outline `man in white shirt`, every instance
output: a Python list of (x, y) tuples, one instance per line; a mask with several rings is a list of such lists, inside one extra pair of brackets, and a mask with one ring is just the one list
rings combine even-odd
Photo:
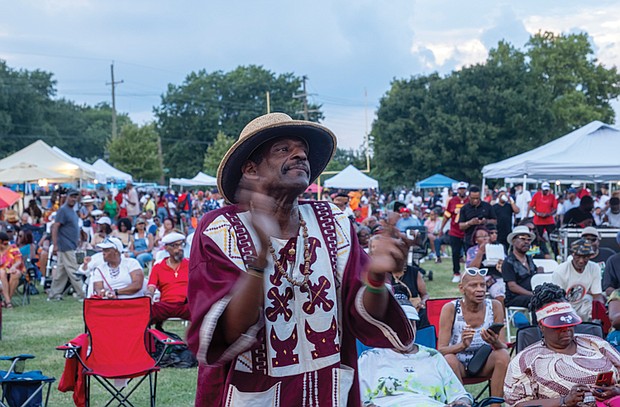
[(572, 258), (559, 265), (552, 275), (552, 282), (565, 290), (567, 298), (574, 308), (579, 316), (585, 321), (592, 321), (592, 301), (606, 302), (602, 294), (601, 273), (600, 267), (595, 263), (589, 260), (595, 252), (591, 242), (583, 238), (574, 242), (571, 246)]
[[(440, 352), (434, 349), (416, 344), (412, 351), (406, 353), (384, 348), (371, 348), (361, 354), (358, 361), (358, 367), (361, 397), (364, 406), (439, 406), (454, 405), (471, 406), (473, 400), (456, 376)], [(415, 331), (415, 321), (419, 319), (417, 311), (410, 303), (400, 303)]]
[(515, 226), (523, 219), (528, 218), (529, 209), (529, 205), (531, 201), (532, 197), (530, 192), (526, 189), (524, 189), (522, 184), (516, 184), (515, 187), (515, 192), (516, 198), (515, 202), (518, 208), (519, 208), (519, 212), (515, 214)]

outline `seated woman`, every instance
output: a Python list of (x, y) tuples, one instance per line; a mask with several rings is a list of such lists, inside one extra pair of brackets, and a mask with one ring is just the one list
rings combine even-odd
[(112, 236), (120, 239), (125, 249), (129, 246), (130, 241), (131, 227), (132, 229), (131, 221), (127, 218), (120, 218), (117, 223), (117, 229), (112, 232)]
[[(482, 268), (486, 258), (486, 248), (488, 244), (497, 244), (497, 230), (495, 229), (492, 231), (484, 226), (477, 226), (472, 235), (472, 246), (466, 251), (466, 267)], [(501, 267), (504, 259), (499, 259), (496, 265), (486, 267), (488, 272), (485, 278), (488, 291), (492, 298), (498, 300), (503, 306), (505, 295), (505, 284), (501, 272)], [(492, 242), (492, 237), (496, 241)]]
[(24, 265), (20, 251), (15, 245), (10, 244), (9, 236), (5, 232), (0, 232), (0, 274), (1, 292), (3, 297), (2, 306), (8, 308), (13, 308), (11, 300), (19, 284), (22, 273), (24, 269)]
[(545, 283), (534, 290), (529, 308), (534, 312), (544, 339), (531, 345), (518, 354), (510, 363), (505, 381), (504, 396), (507, 406), (578, 406), (593, 389), (597, 398), (606, 398), (613, 397), (612, 388), (592, 388), (599, 373), (613, 372), (613, 382), (618, 383), (620, 368), (620, 356), (609, 343), (598, 337), (574, 333), (574, 326), (582, 322), (566, 298), (564, 290), (558, 286), (550, 283)]
[[(121, 298), (131, 298), (143, 296), (145, 287), (144, 272), (137, 260), (121, 255), (124, 249), (122, 243), (118, 238), (111, 237), (96, 246), (102, 250), (103, 261), (92, 271), (91, 279), (93, 283), (93, 294), (102, 297), (112, 299)], [(81, 268), (89, 268), (88, 264), (90, 259), (85, 258), (84, 264)]]
[[(486, 298), (486, 281), (487, 269), (467, 268), (459, 284), (459, 289), (464, 297), (445, 304), (440, 315), (440, 324), (438, 342), (438, 350), (445, 356), (446, 360), (461, 382), (466, 377), (491, 377), (491, 396), (502, 397), (504, 377), (510, 358), (506, 348), (503, 328), (498, 334), (488, 328), (495, 323), (504, 323), (504, 314), (502, 305), (496, 300)], [(492, 348), (485, 363), (481, 364), (479, 370), (470, 364), (476, 354), (476, 361), (484, 351), (482, 345), (488, 345)]]
[[(365, 406), (440, 406), (451, 405), (470, 406), (473, 401), (442, 355), (434, 349), (419, 345), (413, 345), (412, 349), (405, 353), (390, 349), (375, 348), (367, 350), (360, 355), (358, 362), (358, 367), (361, 398)], [(405, 314), (412, 324), (415, 334), (415, 323), (420, 319), (414, 307), (407, 301), (399, 301)]]
[(35, 271), (35, 279), (41, 279), (41, 273), (37, 265), (37, 249), (32, 232), (27, 229), (22, 229), (18, 234), (17, 244), (21, 253), (24, 264), (28, 268), (32, 267)]
[(143, 218), (137, 218), (133, 234), (131, 235), (129, 249), (128, 249), (130, 256), (136, 259), (144, 269), (147, 262), (153, 260), (153, 256), (151, 252), (153, 248), (153, 236), (146, 231), (146, 220)]

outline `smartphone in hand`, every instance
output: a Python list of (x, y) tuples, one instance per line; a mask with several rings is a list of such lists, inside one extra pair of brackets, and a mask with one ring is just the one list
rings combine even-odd
[(611, 386), (613, 383), (613, 373), (614, 372), (611, 371), (607, 372), (603, 372), (598, 374), (597, 377), (595, 384), (597, 386), (604, 387)]
[(503, 323), (494, 323), (487, 329), (492, 331), (496, 334), (499, 334), (504, 325)]

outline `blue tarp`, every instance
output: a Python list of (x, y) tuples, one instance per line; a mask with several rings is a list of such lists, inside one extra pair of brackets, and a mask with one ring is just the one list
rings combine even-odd
[(454, 184), (459, 182), (446, 176), (441, 174), (435, 174), (417, 183), (416, 186), (418, 189), (441, 188), (446, 187), (450, 188)]

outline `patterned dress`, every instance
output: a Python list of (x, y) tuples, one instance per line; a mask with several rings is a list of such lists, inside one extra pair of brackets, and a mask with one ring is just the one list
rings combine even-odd
[(572, 387), (577, 384), (593, 385), (599, 373), (611, 371), (614, 373), (614, 383), (618, 383), (620, 367), (620, 355), (609, 343), (598, 337), (589, 335), (575, 334), (577, 349), (575, 355), (566, 355), (554, 352), (548, 348), (540, 341), (528, 347), (521, 352), (510, 362), (506, 376), (504, 388), (504, 396), (507, 406), (512, 406), (523, 401), (558, 398), (567, 395)]
[[(230, 206), (209, 212), (202, 218), (193, 242), (190, 260), (189, 302), (192, 322), (188, 335), (188, 342), (200, 361), (196, 406), (360, 406), (358, 382), (357, 384), (355, 338), (360, 338), (366, 345), (409, 350), (413, 340), (413, 331), (396, 301), (391, 295), (386, 321), (375, 320), (367, 313), (362, 304), (363, 286), (360, 280), (360, 273), (367, 261), (367, 256), (359, 246), (351, 223), (335, 206), (325, 202), (302, 202), (299, 209), (309, 231), (310, 261), (310, 276), (307, 289), (291, 285), (278, 271), (269, 255), (264, 280), (264, 305), (259, 321), (230, 346), (225, 342), (218, 321), (231, 298), (235, 283), (241, 274), (247, 271), (247, 261), (258, 252), (254, 242), (259, 241), (251, 225), (249, 212), (239, 212), (236, 206)], [(301, 232), (289, 240), (271, 239), (278, 261), (296, 281), (303, 280), (304, 241)]]

